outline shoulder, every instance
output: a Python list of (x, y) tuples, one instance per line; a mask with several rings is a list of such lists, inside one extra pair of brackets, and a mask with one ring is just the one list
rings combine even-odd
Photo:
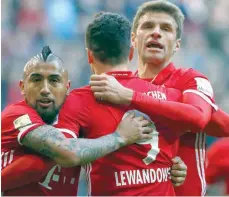
[(213, 96), (213, 90), (212, 86), (210, 82), (206, 76), (200, 72), (194, 69), (190, 68), (189, 69), (179, 68), (181, 69), (177, 69), (174, 74), (176, 80), (175, 87), (184, 91), (192, 89), (196, 90), (203, 93), (212, 98)]
[(85, 87), (74, 89), (70, 92), (65, 101), (61, 109), (60, 114), (64, 114), (67, 115), (71, 114), (76, 114), (83, 113), (87, 111), (88, 113), (90, 107), (92, 103), (96, 102), (94, 98), (93, 94), (89, 86), (85, 86)]
[(179, 68), (175, 70), (175, 74), (177, 77), (178, 78), (183, 79), (181, 80), (185, 80), (187, 81), (195, 78), (198, 77), (207, 79), (207, 77), (199, 71), (196, 70), (192, 68)]
[(4, 125), (5, 122), (12, 122), (20, 124), (22, 120), (22, 122), (29, 122), (33, 120), (37, 120), (41, 121), (41, 119), (40, 117), (34, 109), (27, 104), (26, 103), (27, 102), (23, 101), (9, 105), (4, 109), (2, 113), (2, 117), (1, 119)]
[(25, 101), (21, 101), (13, 104), (11, 104), (7, 106), (6, 107), (2, 112), (2, 116), (13, 115), (19, 114), (30, 111), (33, 112), (35, 112), (35, 110), (31, 107), (28, 105), (27, 105)]

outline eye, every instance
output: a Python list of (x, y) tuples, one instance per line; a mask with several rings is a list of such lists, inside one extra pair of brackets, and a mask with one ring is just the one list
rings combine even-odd
[(33, 83), (34, 82), (38, 82), (41, 81), (41, 78), (32, 78)]
[(52, 83), (59, 83), (61, 81), (57, 78), (51, 78), (50, 81)]

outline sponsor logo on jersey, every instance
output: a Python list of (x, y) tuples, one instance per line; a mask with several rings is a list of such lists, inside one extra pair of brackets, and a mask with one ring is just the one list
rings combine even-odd
[(154, 98), (161, 100), (167, 100), (166, 94), (159, 91), (150, 91), (143, 94), (146, 94), (148, 96), (152, 96)]
[(211, 98), (213, 97), (213, 89), (210, 83), (207, 79), (202, 78), (198, 78), (199, 77), (195, 78), (195, 79), (197, 86), (197, 90), (205, 94)]
[(158, 168), (156, 169), (144, 169), (132, 170), (115, 172), (114, 174), (116, 183), (116, 186), (135, 185), (138, 184), (148, 184), (157, 182), (161, 183), (162, 182), (167, 182), (170, 178), (170, 168)]
[(14, 121), (13, 123), (16, 130), (17, 129), (23, 127), (24, 127), (31, 124), (32, 123), (28, 114), (26, 114), (21, 116), (15, 120)]

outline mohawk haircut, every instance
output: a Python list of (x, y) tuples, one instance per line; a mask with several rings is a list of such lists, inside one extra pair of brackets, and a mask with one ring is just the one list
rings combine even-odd
[(85, 39), (87, 48), (92, 51), (93, 55), (101, 62), (105, 64), (109, 64), (113, 66), (129, 61), (128, 60), (130, 48), (131, 29), (131, 25), (127, 18), (123, 16), (119, 15), (115, 13), (105, 12), (99, 12), (88, 26), (86, 31), (86, 35)]
[(30, 59), (26, 64), (24, 68), (23, 76), (24, 80), (26, 76), (25, 71), (28, 67), (35, 64), (39, 62), (55, 62), (59, 65), (63, 67), (64, 71), (65, 70), (63, 61), (59, 57), (52, 53), (52, 52), (49, 46), (45, 46), (44, 48), (43, 46), (41, 53), (38, 54)]

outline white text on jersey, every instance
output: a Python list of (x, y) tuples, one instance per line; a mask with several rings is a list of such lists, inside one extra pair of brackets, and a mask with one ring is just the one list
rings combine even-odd
[(170, 168), (158, 168), (156, 169), (140, 169), (136, 170), (122, 171), (116, 172), (114, 173), (116, 184), (116, 186), (132, 185), (139, 184), (145, 184), (159, 182), (167, 182), (170, 177)]

